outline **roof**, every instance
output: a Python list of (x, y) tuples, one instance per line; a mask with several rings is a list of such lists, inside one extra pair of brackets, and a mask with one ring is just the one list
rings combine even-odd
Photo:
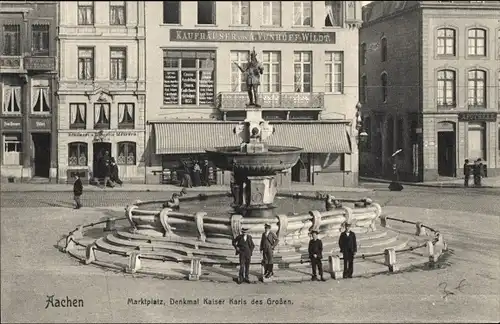
[(420, 1), (374, 1), (367, 5), (362, 8), (363, 12), (363, 21), (364, 23), (373, 21), (381, 18), (386, 17), (404, 10), (418, 6)]

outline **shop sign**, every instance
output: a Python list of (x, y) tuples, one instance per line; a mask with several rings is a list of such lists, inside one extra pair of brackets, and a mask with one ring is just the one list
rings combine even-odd
[(496, 121), (497, 117), (497, 113), (495, 112), (462, 112), (458, 114), (458, 120), (464, 122), (472, 122), (476, 121), (489, 122)]
[(108, 132), (71, 132), (70, 131), (69, 136), (74, 137), (94, 137), (98, 135), (107, 137), (108, 136), (136, 136), (137, 134), (136, 132), (118, 131), (110, 131)]
[(51, 128), (51, 119), (49, 118), (43, 118), (45, 119), (39, 118), (33, 118), (31, 119), (30, 120), (30, 126), (32, 130), (50, 130)]
[(2, 121), (2, 129), (6, 129), (10, 130), (14, 129), (18, 130), (22, 129), (22, 119), (20, 118), (3, 118)]
[(282, 31), (264, 30), (259, 31), (243, 30), (210, 30), (188, 29), (170, 29), (170, 41), (185, 42), (235, 42), (258, 43), (303, 43), (326, 44), (335, 44), (336, 40), (335, 32)]

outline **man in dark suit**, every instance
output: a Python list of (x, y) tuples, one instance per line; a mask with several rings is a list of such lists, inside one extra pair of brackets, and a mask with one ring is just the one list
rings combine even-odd
[(312, 269), (312, 281), (318, 281), (316, 273), (317, 269), (320, 276), (320, 281), (326, 281), (323, 276), (322, 258), (323, 246), (322, 241), (318, 237), (319, 232), (314, 230), (310, 233), (312, 234), (312, 238), (309, 243), (308, 251), (309, 253), (309, 257), (311, 261)]
[(80, 199), (81, 194), (82, 196), (83, 190), (83, 185), (81, 180), (78, 174), (76, 174), (74, 183), (73, 188), (75, 205), (75, 209), (80, 209), (82, 206)]
[(275, 233), (270, 230), (271, 228), (270, 224), (265, 224), (265, 231), (262, 235), (260, 245), (260, 249), (263, 257), (262, 262), (265, 272), (263, 277), (268, 278), (273, 275), (273, 252), (278, 243), (278, 239)]
[(356, 236), (354, 232), (351, 232), (351, 224), (347, 223), (345, 225), (345, 231), (341, 233), (339, 240), (340, 251), (343, 255), (344, 265), (343, 278), (352, 278), (353, 272), (353, 262), (354, 256), (357, 252), (357, 247)]
[(239, 270), (238, 285), (243, 281), (250, 284), (249, 275), (249, 269), (251, 261), (251, 257), (255, 246), (254, 245), (252, 238), (247, 232), (248, 231), (245, 227), (241, 229), (241, 234), (234, 239), (232, 243), (236, 251), (236, 255), (239, 255), (240, 268)]
[(469, 181), (471, 172), (471, 168), (469, 164), (469, 160), (467, 159), (465, 159), (463, 167), (464, 179), (464, 187), (468, 187), (469, 185)]

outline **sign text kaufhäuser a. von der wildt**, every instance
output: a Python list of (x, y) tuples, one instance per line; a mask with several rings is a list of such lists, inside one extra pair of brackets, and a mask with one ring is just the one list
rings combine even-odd
[(318, 32), (296, 31), (267, 31), (263, 30), (259, 31), (241, 30), (242, 31), (226, 30), (208, 30), (186, 29), (170, 29), (170, 41), (183, 42), (228, 42), (275, 43), (306, 43), (329, 44), (335, 44), (335, 32)]

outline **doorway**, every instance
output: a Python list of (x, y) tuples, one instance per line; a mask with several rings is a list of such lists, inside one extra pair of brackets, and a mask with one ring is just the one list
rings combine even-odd
[(455, 133), (451, 131), (443, 131), (438, 133), (438, 174), (441, 176), (452, 177), (456, 177), (455, 154)]
[(111, 155), (111, 143), (103, 142), (97, 142), (93, 144), (93, 179), (102, 179), (105, 177), (104, 162), (104, 158), (107, 152), (109, 158)]
[(292, 167), (292, 182), (301, 182), (305, 183), (310, 182), (310, 168), (309, 155), (307, 154), (301, 154), (301, 156), (299, 160), (296, 165)]
[(51, 133), (32, 133), (33, 147), (33, 176), (38, 177), (49, 178), (51, 147)]

